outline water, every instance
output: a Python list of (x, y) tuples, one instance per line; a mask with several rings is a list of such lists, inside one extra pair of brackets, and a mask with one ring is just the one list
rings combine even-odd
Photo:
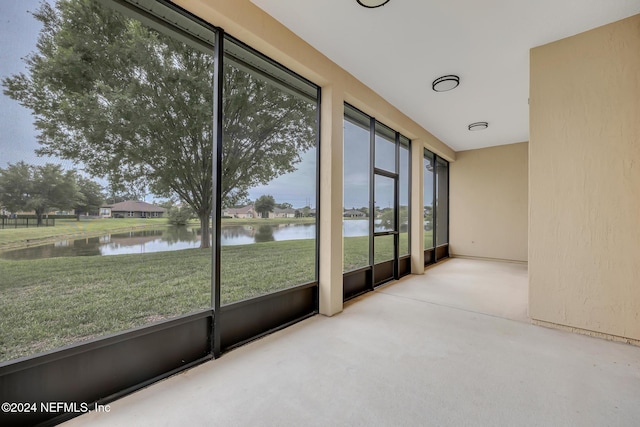
[[(9, 251), (0, 254), (0, 258), (12, 260), (28, 260), (58, 257), (83, 256), (105, 256), (127, 254), (135, 254), (182, 250), (200, 247), (200, 228), (182, 227), (171, 226), (164, 229), (135, 231), (74, 240), (63, 240), (54, 243)], [(221, 246), (246, 245), (260, 242), (311, 239), (315, 238), (316, 232), (316, 224), (270, 224), (250, 226), (222, 226), (221, 231)], [(368, 236), (368, 220), (351, 220), (343, 222), (343, 232), (345, 237)]]

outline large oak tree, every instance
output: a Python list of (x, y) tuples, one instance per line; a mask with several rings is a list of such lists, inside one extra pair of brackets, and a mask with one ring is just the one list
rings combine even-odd
[[(196, 212), (202, 224), (202, 247), (209, 247), (209, 220), (212, 208), (212, 105), (213, 59), (212, 52), (174, 37), (168, 32), (154, 30), (93, 0), (58, 0), (54, 7), (44, 1), (34, 16), (43, 25), (35, 51), (26, 58), (27, 72), (3, 79), (4, 93), (33, 111), (40, 145), (38, 153), (74, 160), (94, 176), (107, 177), (113, 186), (146, 186), (156, 195), (170, 197), (176, 195)], [(249, 189), (295, 169), (301, 153), (315, 144), (315, 104), (282, 89), (257, 73), (246, 71), (229, 60), (224, 70), (223, 141), (223, 202), (230, 205), (246, 197)]]

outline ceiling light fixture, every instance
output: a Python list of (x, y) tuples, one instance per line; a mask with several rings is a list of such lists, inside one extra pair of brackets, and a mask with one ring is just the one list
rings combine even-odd
[(478, 122), (468, 125), (468, 130), (471, 131), (479, 131), (484, 130), (488, 128), (488, 122)]
[(383, 6), (391, 0), (357, 0), (357, 3), (366, 8), (376, 8), (382, 6)]
[(443, 92), (451, 90), (456, 88), (459, 84), (460, 80), (458, 76), (454, 75), (447, 75), (438, 78), (432, 82), (432, 89), (437, 92)]

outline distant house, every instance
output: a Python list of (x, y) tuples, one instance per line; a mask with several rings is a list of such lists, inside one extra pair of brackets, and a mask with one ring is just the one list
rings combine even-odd
[(115, 204), (102, 206), (100, 209), (100, 216), (104, 218), (156, 218), (163, 217), (167, 209), (155, 205), (140, 201), (125, 201)]
[(365, 217), (366, 217), (366, 214), (363, 212), (358, 210), (352, 209), (353, 210), (348, 210), (344, 212), (343, 216), (348, 218)]
[(243, 219), (250, 218), (255, 218), (259, 217), (252, 204), (246, 206), (238, 208), (227, 208), (222, 211), (222, 216), (224, 217), (239, 218)]
[(269, 218), (295, 218), (296, 214), (296, 210), (292, 208), (287, 208), (283, 209), (275, 207), (273, 212), (269, 212)]
[(111, 217), (111, 207), (107, 206), (101, 206), (99, 210), (99, 216), (103, 218), (107, 218)]

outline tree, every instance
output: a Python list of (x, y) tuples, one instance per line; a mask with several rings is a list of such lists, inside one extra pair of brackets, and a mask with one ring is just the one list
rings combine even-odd
[[(395, 222), (395, 210), (390, 208), (384, 208), (380, 216), (380, 224), (384, 229), (388, 230), (397, 229), (394, 226)], [(408, 231), (408, 206), (400, 206), (399, 215), (399, 223), (397, 228), (398, 231), (403, 232)]]
[(268, 218), (269, 212), (273, 212), (275, 205), (275, 199), (270, 195), (264, 195), (259, 197), (254, 204), (254, 209), (260, 214), (262, 218)]
[(286, 202), (282, 203), (276, 203), (275, 206), (276, 207), (280, 209), (292, 209), (293, 207), (294, 206), (290, 203)]
[(257, 230), (254, 236), (255, 242), (257, 243), (274, 241), (275, 239), (273, 234), (274, 228), (270, 225), (260, 225)]
[(25, 199), (30, 192), (32, 174), (32, 170), (30, 166), (23, 162), (19, 162), (13, 165), (10, 163), (6, 169), (0, 168), (0, 202), (7, 211), (14, 213), (24, 209), (26, 204)]
[(37, 224), (41, 225), (43, 215), (54, 208), (61, 210), (70, 209), (82, 198), (76, 183), (76, 175), (74, 171), (63, 171), (61, 166), (48, 163), (42, 166), (34, 166), (21, 162), (14, 164), (9, 164), (6, 169), (0, 169), (0, 201), (10, 212), (25, 211), (34, 211), (37, 218)]
[(144, 197), (137, 192), (127, 191), (122, 192), (111, 190), (111, 191), (103, 195), (103, 197), (107, 204), (113, 204), (120, 203), (125, 201), (134, 200), (142, 200)]
[[(27, 74), (19, 73), (3, 80), (4, 93), (33, 111), (38, 132), (39, 155), (53, 155), (80, 163), (94, 176), (107, 176), (112, 186), (146, 188), (160, 197), (176, 196), (195, 211), (201, 222), (203, 236), (209, 236), (209, 223), (212, 207), (212, 151), (213, 61), (212, 50), (195, 43), (188, 43), (156, 31), (93, 0), (59, 0), (54, 7), (44, 1), (34, 16), (43, 24), (36, 51), (26, 58)], [(315, 145), (315, 104), (280, 89), (260, 76), (244, 71), (227, 61), (224, 71), (222, 199), (227, 206), (247, 196), (249, 188), (294, 170), (302, 152)], [(203, 237), (201, 247), (209, 247), (209, 239)]]
[(168, 199), (160, 202), (154, 200), (153, 204), (160, 207), (165, 208), (167, 211), (173, 207), (176, 206), (176, 201), (172, 199)]
[(104, 203), (104, 198), (102, 193), (103, 189), (99, 184), (87, 178), (79, 177), (77, 179), (77, 184), (79, 196), (73, 208), (75, 211), (77, 221), (80, 219), (81, 213), (86, 213), (88, 214), (99, 211), (100, 207)]
[(178, 225), (182, 226), (187, 224), (189, 220), (193, 217), (193, 213), (192, 209), (188, 206), (184, 206), (178, 207), (179, 206), (174, 206), (169, 209), (167, 214), (168, 216), (168, 222), (173, 225)]

